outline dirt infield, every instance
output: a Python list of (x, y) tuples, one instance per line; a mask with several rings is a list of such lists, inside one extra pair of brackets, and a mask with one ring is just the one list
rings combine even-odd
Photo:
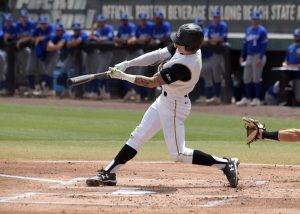
[(114, 187), (86, 187), (85, 179), (108, 162), (53, 161), (43, 162), (34, 161), (8, 162), (1, 161), (0, 166), (0, 213), (136, 213), (296, 213), (300, 211), (300, 166), (253, 165), (245, 164), (240, 164), (240, 180), (238, 189), (230, 188), (226, 179), (222, 172), (213, 168), (164, 162), (130, 162), (119, 171), (118, 178), (118, 185)]

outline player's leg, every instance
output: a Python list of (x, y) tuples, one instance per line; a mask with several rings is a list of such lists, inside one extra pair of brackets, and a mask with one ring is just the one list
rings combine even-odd
[(252, 100), (251, 105), (254, 106), (261, 105), (261, 96), (262, 78), (262, 74), (264, 66), (266, 62), (266, 58), (265, 56), (263, 57), (261, 65), (258, 66), (256, 63), (256, 61), (259, 57), (259, 55), (255, 55), (253, 59), (254, 59), (254, 63), (252, 63), (252, 73), (254, 86), (255, 92), (255, 98)]
[(189, 101), (177, 102), (173, 103), (167, 102), (164, 104), (164, 108), (160, 108), (160, 116), (163, 129), (164, 133), (165, 140), (167, 144), (168, 150), (171, 156), (175, 161), (199, 165), (212, 166), (217, 168), (223, 170), (232, 187), (236, 187), (238, 182), (238, 168), (239, 160), (236, 158), (222, 158), (211, 155), (198, 150), (194, 150), (186, 147), (185, 144), (185, 131), (184, 122), (189, 114), (191, 106)]
[(145, 113), (141, 122), (132, 133), (130, 137), (124, 146), (113, 160), (103, 169), (99, 171), (97, 175), (86, 180), (86, 184), (89, 186), (110, 185), (116, 185), (117, 181), (116, 178), (116, 174), (120, 167), (133, 158), (134, 158), (137, 153), (147, 141), (153, 137), (161, 128), (160, 120), (157, 109), (157, 102), (153, 103)]
[(253, 61), (254, 61), (252, 56), (247, 56), (246, 60), (246, 64), (244, 68), (243, 75), (243, 80), (245, 89), (245, 93), (244, 97), (241, 100), (236, 103), (237, 106), (245, 106), (250, 105), (251, 101), (252, 92), (251, 94), (252, 88), (252, 67)]

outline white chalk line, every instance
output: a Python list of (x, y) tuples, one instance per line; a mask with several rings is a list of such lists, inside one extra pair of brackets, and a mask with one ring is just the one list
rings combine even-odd
[(39, 194), (35, 192), (28, 192), (26, 193), (11, 197), (5, 197), (1, 199), (0, 198), (0, 203), (6, 203), (17, 200), (33, 196), (34, 195)]
[(66, 181), (62, 181), (62, 182), (56, 185), (51, 186), (48, 188), (63, 188), (74, 185), (76, 183), (83, 180), (86, 180), (86, 178), (80, 177), (76, 178), (74, 178)]
[(60, 183), (64, 181), (60, 180), (56, 180), (48, 179), (38, 178), (23, 176), (8, 175), (6, 174), (0, 174), (0, 177), (12, 178), (17, 179), (29, 180), (38, 181), (44, 182), (55, 183)]

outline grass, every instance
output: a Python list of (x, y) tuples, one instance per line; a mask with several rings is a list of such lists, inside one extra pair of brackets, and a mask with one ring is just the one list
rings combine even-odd
[[(0, 104), (0, 159), (11, 160), (108, 160), (112, 159), (124, 144), (132, 131), (140, 121), (144, 112), (128, 110), (94, 109), (89, 108), (21, 105)], [(255, 142), (250, 149), (244, 144), (245, 132), (240, 116), (217, 115), (213, 115), (198, 113), (192, 113), (186, 122), (186, 142), (188, 147), (198, 149), (219, 156), (238, 156), (243, 162), (260, 163), (295, 164), (300, 164), (300, 143), (283, 143), (268, 141)], [(134, 160), (147, 160), (156, 161), (171, 160), (161, 132), (149, 141)], [(296, 120), (288, 120), (260, 117), (259, 119), (267, 124), (270, 130), (284, 129), (290, 127), (299, 127), (299, 122)]]

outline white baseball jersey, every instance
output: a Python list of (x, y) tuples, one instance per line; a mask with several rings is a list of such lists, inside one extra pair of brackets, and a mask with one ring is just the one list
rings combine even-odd
[(175, 64), (179, 64), (183, 65), (187, 67), (191, 74), (191, 79), (187, 81), (176, 81), (170, 84), (162, 85), (163, 90), (167, 92), (169, 94), (175, 96), (183, 96), (189, 94), (197, 83), (198, 82), (202, 66), (201, 54), (201, 50), (198, 50), (195, 54), (189, 55), (181, 55), (176, 49), (176, 51), (172, 58), (164, 64), (163, 68), (168, 68)]

